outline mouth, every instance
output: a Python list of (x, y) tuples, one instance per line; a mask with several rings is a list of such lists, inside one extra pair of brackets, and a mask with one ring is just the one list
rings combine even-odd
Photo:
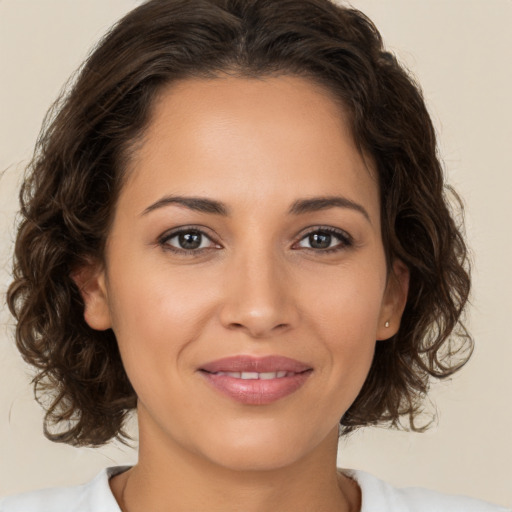
[(222, 371), (218, 372), (207, 372), (216, 375), (225, 375), (233, 378), (245, 380), (268, 380), (280, 378), (289, 377), (296, 375), (297, 374), (293, 372), (289, 372), (282, 370), (284, 371), (268, 372), (226, 372)]
[(287, 396), (299, 390), (306, 382), (314, 370), (311, 366), (296, 360), (281, 356), (269, 356), (261, 358), (257, 358), (250, 356), (235, 356), (214, 361), (203, 365), (199, 370), (207, 382), (211, 385), (212, 389), (237, 402), (248, 405), (263, 405), (270, 404)]

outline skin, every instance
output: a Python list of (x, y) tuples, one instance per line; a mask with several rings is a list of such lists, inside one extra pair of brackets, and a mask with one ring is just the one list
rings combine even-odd
[[(155, 103), (149, 126), (135, 153), (117, 205), (105, 255), (106, 266), (90, 265), (76, 277), (84, 297), (86, 322), (95, 329), (114, 329), (125, 367), (137, 395), (140, 441), (138, 465), (111, 480), (112, 491), (124, 512), (206, 510), (258, 512), (270, 510), (337, 511), (360, 510), (358, 485), (336, 470), (337, 430), (339, 419), (355, 399), (369, 371), (377, 339), (387, 339), (397, 332), (407, 295), (408, 273), (402, 262), (394, 261), (388, 274), (380, 230), (379, 193), (374, 170), (356, 149), (342, 110), (323, 88), (299, 77), (285, 76), (260, 79), (227, 78), (185, 80), (163, 91)], [(239, 354), (258, 356), (283, 355), (307, 363), (314, 371), (298, 391), (267, 405), (242, 405), (212, 389), (198, 371), (203, 363)], [(223, 203), (230, 215), (198, 212), (177, 203), (158, 203), (167, 195), (210, 198)], [(299, 199), (339, 195), (353, 203), (296, 214), (289, 213), (290, 206)], [(185, 227), (204, 230), (200, 251), (184, 254), (172, 230)], [(327, 239), (331, 253), (315, 245), (309, 234), (325, 228), (342, 232)]]

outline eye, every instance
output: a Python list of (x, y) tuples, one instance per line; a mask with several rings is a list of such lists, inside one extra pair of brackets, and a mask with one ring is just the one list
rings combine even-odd
[(334, 252), (345, 249), (353, 245), (352, 237), (344, 231), (333, 228), (318, 228), (308, 233), (299, 241), (298, 246), (303, 248), (325, 253)]
[(159, 244), (165, 249), (173, 252), (185, 254), (200, 253), (204, 250), (215, 248), (220, 248), (206, 233), (201, 230), (192, 228), (186, 228), (164, 234), (159, 240)]

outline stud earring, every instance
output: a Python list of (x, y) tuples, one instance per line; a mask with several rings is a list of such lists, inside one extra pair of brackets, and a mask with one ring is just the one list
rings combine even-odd
[(390, 327), (390, 322), (388, 321), (385, 322), (385, 327), (388, 328)]

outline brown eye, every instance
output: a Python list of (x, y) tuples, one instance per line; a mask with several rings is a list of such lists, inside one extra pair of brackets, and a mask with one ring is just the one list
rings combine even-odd
[(319, 233), (313, 233), (308, 236), (308, 240), (311, 247), (317, 249), (325, 249), (330, 247), (333, 236), (327, 233), (317, 232)]
[(198, 232), (189, 232), (187, 233), (181, 233), (173, 238), (177, 238), (178, 245), (182, 248), (187, 250), (194, 249), (198, 249), (201, 245), (202, 238), (202, 234)]
[(307, 249), (316, 250), (320, 252), (331, 252), (344, 249), (352, 245), (353, 244), (352, 239), (348, 234), (341, 230), (329, 229), (323, 228), (325, 229), (318, 229), (307, 234), (301, 240), (298, 245), (303, 248)]
[(198, 253), (211, 248), (218, 248), (218, 245), (213, 242), (205, 233), (200, 230), (194, 229), (182, 229), (182, 230), (169, 233), (161, 237), (159, 243), (164, 248), (179, 253), (191, 253), (196, 252)]

